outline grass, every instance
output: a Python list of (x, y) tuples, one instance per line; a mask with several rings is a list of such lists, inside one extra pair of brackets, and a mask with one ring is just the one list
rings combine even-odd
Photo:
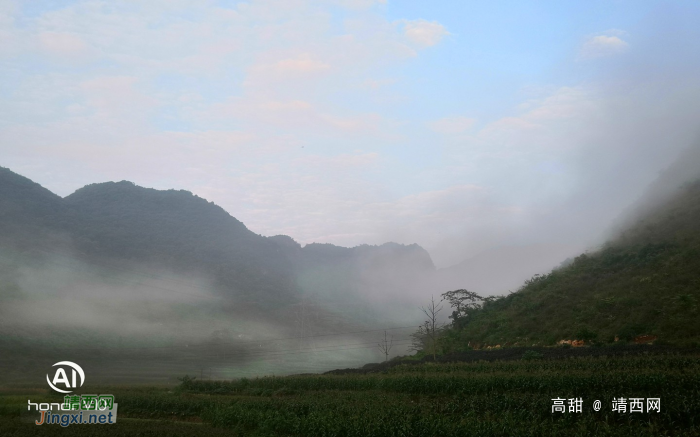
[[(690, 351), (644, 355), (570, 357), (554, 359), (521, 352), (522, 358), (508, 361), (490, 361), (431, 363), (397, 365), (377, 372), (273, 377), (227, 381), (201, 381), (186, 377), (177, 389), (152, 387), (102, 387), (98, 392), (114, 394), (119, 405), (118, 423), (110, 426), (72, 426), (70, 433), (78, 435), (222, 435), (247, 436), (399, 436), (603, 435), (618, 436), (699, 435), (700, 428), (700, 354)], [(37, 426), (19, 421), (17, 415), (28, 399), (57, 399), (46, 393), (21, 393), (0, 391), (0, 435), (52, 435), (66, 432), (57, 426)], [(611, 411), (612, 398), (661, 397), (661, 413), (619, 413)], [(552, 398), (580, 398), (584, 400), (582, 413), (551, 413)], [(594, 412), (591, 405), (596, 398), (604, 403), (601, 411)]]

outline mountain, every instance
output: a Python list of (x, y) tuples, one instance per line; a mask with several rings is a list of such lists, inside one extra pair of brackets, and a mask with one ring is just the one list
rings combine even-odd
[(367, 322), (375, 322), (380, 317), (385, 323), (406, 324), (406, 314), (419, 314), (416, 310), (426, 299), (429, 294), (430, 284), (435, 274), (435, 267), (427, 251), (418, 245), (404, 245), (393, 243), (387, 243), (377, 246), (363, 245), (352, 248), (344, 248), (328, 244), (308, 244), (301, 251), (301, 267), (299, 271), (299, 283), (307, 295), (324, 297), (336, 307), (353, 314), (364, 317)]
[(339, 298), (346, 304), (359, 302), (379, 289), (400, 291), (435, 269), (427, 252), (418, 246), (389, 243), (379, 246), (340, 247), (328, 244), (310, 244), (303, 247), (290, 237), (282, 235), (267, 237), (256, 234), (220, 207), (185, 190), (158, 190), (140, 187), (128, 181), (91, 184), (80, 189), (63, 199), (37, 184), (4, 168), (0, 168), (0, 251), (31, 250), (60, 253), (103, 268), (138, 269), (150, 268), (208, 277), (220, 295), (231, 297), (251, 296), (260, 307), (274, 308), (289, 304), (304, 296)]
[(56, 217), (63, 217), (64, 207), (61, 197), (53, 193), (34, 182), (5, 168), (0, 167), (0, 243), (4, 245), (16, 245), (21, 246), (37, 244), (47, 237), (47, 231), (54, 229)]
[(700, 181), (686, 185), (651, 208), (644, 208), (644, 215), (636, 217), (636, 222), (613, 238), (598, 252), (581, 254), (569, 264), (544, 275), (538, 275), (529, 280), (516, 292), (504, 297), (487, 301), (483, 307), (456, 321), (446, 333), (443, 345), (447, 351), (463, 349), (469, 344), (495, 345), (512, 344), (526, 345), (553, 344), (562, 339), (575, 339), (612, 343), (616, 338), (628, 341), (643, 335), (657, 336), (660, 340), (682, 344), (696, 342), (700, 339)]
[(700, 179), (700, 144), (683, 151), (677, 160), (659, 174), (655, 181), (649, 186), (645, 195), (630, 205), (626, 209), (612, 225), (609, 231), (609, 238), (611, 239), (631, 228), (633, 228), (639, 219), (663, 210), (661, 206), (671, 201), (678, 193), (678, 189), (688, 182)]
[(91, 258), (105, 256), (178, 271), (202, 272), (216, 279), (215, 283), (223, 294), (236, 295), (255, 292), (258, 298), (269, 300), (284, 298), (297, 293), (292, 262), (281, 249), (277, 242), (255, 234), (217, 205), (183, 190), (162, 191), (140, 187), (126, 181), (87, 185), (63, 199), (69, 212), (68, 219), (61, 224), (61, 228), (74, 237), (78, 247)]

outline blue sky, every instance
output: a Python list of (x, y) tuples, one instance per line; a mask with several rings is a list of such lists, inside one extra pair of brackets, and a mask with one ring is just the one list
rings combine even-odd
[(696, 2), (615, 1), (511, 2), (332, 0), (177, 1), (121, 2), (79, 1), (14, 2), (0, 1), (0, 163), (65, 196), (87, 183), (126, 179), (147, 187), (187, 189), (220, 205), (262, 235), (288, 234), (302, 243), (329, 242), (344, 245), (390, 241), (423, 244), (440, 266), (449, 265), (496, 246), (551, 244), (553, 257), (585, 249), (600, 241), (609, 225), (682, 150), (697, 141), (699, 42), (700, 5)]

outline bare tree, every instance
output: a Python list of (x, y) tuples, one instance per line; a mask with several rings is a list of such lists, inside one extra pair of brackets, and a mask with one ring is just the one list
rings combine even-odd
[(393, 335), (389, 341), (387, 338), (387, 333), (388, 332), (384, 331), (384, 338), (382, 342), (378, 343), (378, 346), (381, 351), (385, 354), (385, 361), (389, 361), (388, 360), (389, 353), (393, 345)]
[(419, 333), (422, 334), (427, 341), (435, 361), (436, 358), (436, 352), (438, 336), (438, 332), (441, 327), (437, 319), (437, 315), (443, 308), (441, 304), (443, 300), (441, 300), (436, 304), (433, 296), (431, 296), (431, 303), (426, 307), (421, 307), (421, 309), (428, 318), (419, 329)]

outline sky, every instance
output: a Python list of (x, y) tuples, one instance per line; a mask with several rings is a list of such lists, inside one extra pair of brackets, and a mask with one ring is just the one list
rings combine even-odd
[(612, 222), (687, 148), (698, 143), (700, 105), (700, 3), (694, 1), (400, 1), (396, 0), (110, 1), (0, 1), (0, 163), (64, 197), (88, 183), (128, 180), (145, 187), (188, 190), (221, 206), (257, 234), (286, 234), (303, 244), (319, 242), (350, 246), (388, 242), (417, 243), (428, 250), (437, 266), (445, 267), (500, 247), (538, 245), (576, 253), (600, 244)]

